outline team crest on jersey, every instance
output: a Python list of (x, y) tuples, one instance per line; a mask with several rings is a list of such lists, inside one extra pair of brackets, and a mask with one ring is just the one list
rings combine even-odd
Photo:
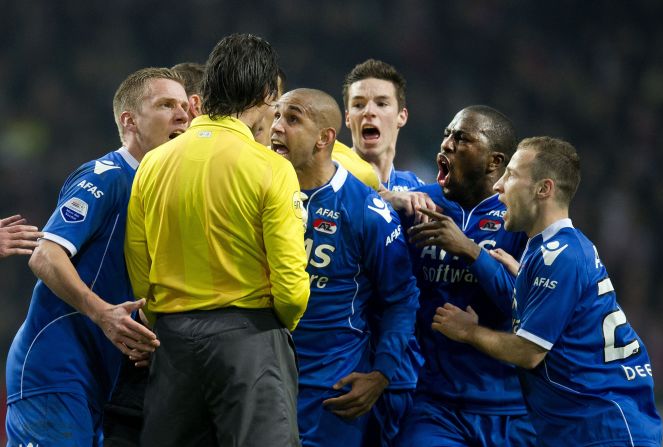
[(109, 170), (118, 169), (122, 168), (121, 167), (114, 164), (112, 161), (108, 160), (100, 160), (102, 161), (96, 160), (98, 161), (95, 161), (94, 173), (99, 175)]
[(489, 219), (482, 219), (479, 223), (479, 227), (481, 230), (488, 231), (496, 232), (500, 229), (502, 225), (500, 221)]
[(60, 212), (62, 217), (66, 222), (71, 223), (78, 223), (84, 221), (86, 217), (88, 209), (88, 204), (84, 201), (79, 198), (71, 198), (60, 207)]
[(313, 223), (314, 230), (324, 233), (329, 234), (335, 234), (337, 230), (337, 224), (333, 222), (322, 220), (324, 219), (316, 219)]

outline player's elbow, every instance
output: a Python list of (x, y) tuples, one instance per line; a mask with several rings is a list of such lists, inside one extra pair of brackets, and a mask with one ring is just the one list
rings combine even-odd
[(545, 358), (546, 352), (529, 352), (521, 358), (521, 360), (518, 365), (519, 366), (525, 369), (531, 370), (537, 367), (543, 360)]
[(41, 278), (44, 268), (47, 262), (47, 256), (44, 249), (42, 244), (40, 243), (35, 249), (29, 259), (28, 264), (29, 268), (32, 270), (33, 274), (39, 278)]

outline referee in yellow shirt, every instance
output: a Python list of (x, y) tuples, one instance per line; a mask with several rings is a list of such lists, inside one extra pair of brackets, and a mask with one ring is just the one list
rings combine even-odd
[(145, 417), (140, 444), (148, 446), (299, 446), (296, 412), (297, 374), (294, 349), (289, 331), (295, 328), (306, 307), (309, 291), (300, 194), (296, 175), (289, 161), (254, 141), (250, 129), (276, 92), (278, 70), (275, 50), (263, 39), (247, 34), (235, 34), (220, 40), (208, 58), (202, 89), (204, 115), (196, 118), (185, 133), (149, 153), (141, 163), (134, 182), (128, 212), (125, 254), (136, 299), (146, 298), (148, 316), (155, 320), (154, 329), (162, 344), (153, 356), (145, 402)]

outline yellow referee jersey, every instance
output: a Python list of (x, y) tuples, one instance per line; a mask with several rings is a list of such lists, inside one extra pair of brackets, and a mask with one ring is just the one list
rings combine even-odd
[(128, 209), (125, 250), (128, 271), (136, 298), (146, 298), (148, 313), (167, 313), (235, 306), (243, 308), (273, 308), (284, 325), (292, 331), (305, 310), (309, 294), (301, 200), (296, 174), (290, 162), (255, 141), (248, 127), (237, 118), (225, 117), (214, 120), (203, 116), (195, 118), (186, 133), (147, 153), (136, 173)]
[(380, 182), (376, 172), (372, 165), (364, 160), (348, 146), (336, 140), (332, 152), (332, 159), (339, 163), (356, 177), (363, 183), (377, 191), (379, 190)]

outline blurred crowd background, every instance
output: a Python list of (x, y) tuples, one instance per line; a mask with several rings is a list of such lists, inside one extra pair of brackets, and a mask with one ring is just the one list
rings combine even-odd
[[(33, 0), (27, 3), (1, 1), (0, 32), (0, 217), (21, 213), (41, 228), (47, 221), (66, 176), (82, 163), (120, 147), (111, 107), (113, 92), (128, 73), (146, 66), (169, 66), (186, 61), (204, 62), (217, 40), (231, 32), (252, 32), (269, 40), (277, 49), (287, 77), (287, 88), (314, 87), (330, 92), (342, 105), (341, 86), (345, 74), (367, 58), (378, 58), (393, 64), (407, 78), (409, 120), (398, 140), (396, 167), (415, 171), (427, 182), (435, 181), (435, 158), (445, 127), (459, 109), (472, 104), (487, 104), (505, 112), (514, 122), (520, 136), (549, 135), (572, 141), (581, 155), (583, 179), (571, 213), (574, 221), (596, 244), (628, 318), (646, 343), (653, 363), (659, 403), (663, 402), (663, 298), (659, 281), (663, 276), (663, 264), (657, 259), (663, 247), (663, 177), (659, 172), (663, 156), (663, 2), (658, 0), (622, 2), (600, 1), (528, 1), (342, 0), (326, 2), (298, 0), (273, 2), (192, 0), (170, 4), (151, 0), (99, 2)], [(27, 310), (34, 281), (25, 257), (0, 260), (0, 357), (3, 368), (8, 347)], [(351, 143), (348, 131), (342, 131), (340, 140)]]

